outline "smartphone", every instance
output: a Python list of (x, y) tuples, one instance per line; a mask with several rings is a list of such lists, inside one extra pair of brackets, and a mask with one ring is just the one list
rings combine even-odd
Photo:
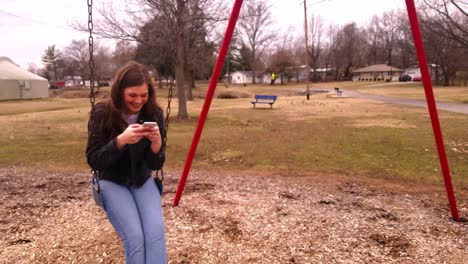
[(154, 128), (159, 129), (157, 122), (145, 122), (144, 121), (143, 126), (150, 127), (156, 127)]

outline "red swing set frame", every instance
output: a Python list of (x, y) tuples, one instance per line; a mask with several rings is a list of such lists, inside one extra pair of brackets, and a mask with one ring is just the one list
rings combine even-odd
[[(417, 56), (419, 67), (421, 71), (424, 88), (436, 144), (446, 190), (453, 220), (460, 221), (459, 217), (446, 153), (436, 105), (424, 47), (415, 6), (414, 0), (405, 0)], [(213, 97), (214, 93), (228, 49), (243, 1), (244, 0), (235, 0), (234, 4), (225, 34), (215, 66), (213, 71), (204, 103), (192, 142), (178, 186), (175, 197), (173, 202), (173, 206), (178, 206), (180, 200), (186, 183), (191, 166), (201, 135)]]

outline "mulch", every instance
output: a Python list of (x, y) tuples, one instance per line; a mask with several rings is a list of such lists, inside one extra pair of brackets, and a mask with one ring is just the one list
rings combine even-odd
[[(442, 189), (435, 191), (413, 191), (403, 185), (393, 187), (384, 183), (359, 181), (352, 178), (316, 174), (302, 175), (282, 175), (278, 173), (237, 172), (233, 171), (195, 171), (190, 174), (180, 205), (175, 208), (171, 206), (180, 172), (174, 172), (166, 176), (163, 202), (169, 263), (466, 263), (468, 235), (466, 222), (459, 223), (451, 220), (445, 195)], [(11, 166), (0, 170), (0, 263), (124, 263), (122, 244), (100, 208), (95, 205), (89, 195), (89, 174), (84, 171), (76, 172), (45, 172), (41, 170)], [(461, 199), (458, 204), (461, 216), (468, 215), (468, 201)]]

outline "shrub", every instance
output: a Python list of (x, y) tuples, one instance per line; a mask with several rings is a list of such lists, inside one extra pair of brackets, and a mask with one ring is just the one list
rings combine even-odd
[(218, 99), (232, 99), (243, 98), (247, 98), (251, 97), (251, 95), (247, 93), (243, 92), (235, 91), (221, 91), (217, 96)]

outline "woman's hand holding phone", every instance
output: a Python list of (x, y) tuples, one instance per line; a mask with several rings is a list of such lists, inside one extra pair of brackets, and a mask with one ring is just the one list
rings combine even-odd
[(130, 144), (134, 144), (138, 142), (144, 137), (150, 134), (147, 130), (147, 127), (145, 127), (139, 124), (132, 124), (127, 127), (117, 138), (117, 148), (122, 149), (125, 145)]
[(157, 153), (160, 151), (162, 144), (161, 136), (159, 130), (158, 124), (155, 122), (145, 122), (143, 125), (148, 133), (149, 134), (145, 137), (152, 142), (151, 147), (153, 153)]

